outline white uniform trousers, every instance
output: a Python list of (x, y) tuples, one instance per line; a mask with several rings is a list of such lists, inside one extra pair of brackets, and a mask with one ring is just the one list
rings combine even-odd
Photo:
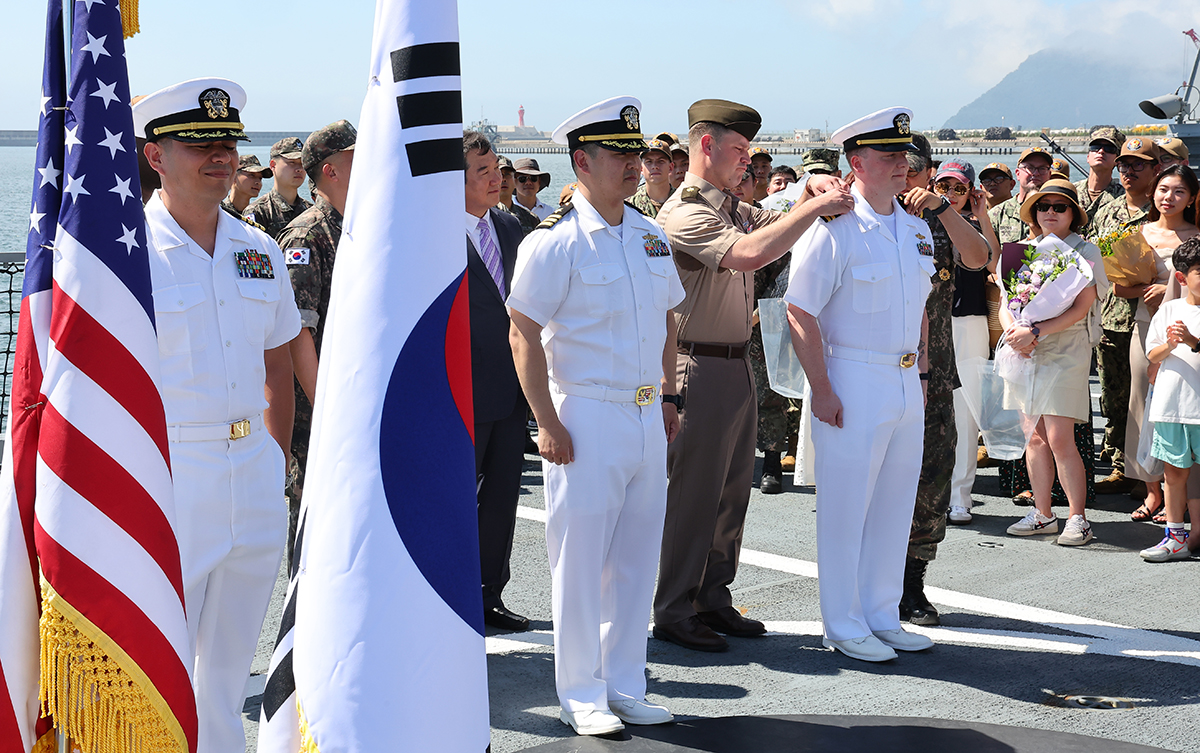
[(572, 711), (607, 708), (608, 701), (623, 698), (642, 699), (646, 691), (645, 673), (648, 626), (665, 513), (667, 488), (666, 443), (661, 406), (658, 402), (642, 407), (552, 392), (557, 411), (572, 439), (575, 461), (559, 467), (543, 461), (547, 510), (546, 542), (552, 574), (552, 601), (556, 689), (562, 708)]
[(283, 452), (265, 429), (238, 440), (171, 442), (170, 451), (189, 634), (195, 657), (193, 677), (198, 715), (198, 753), (227, 753), (246, 749), (241, 717), (245, 688), (278, 571), (286, 534), (287, 510), (283, 495), (284, 471)]
[(838, 428), (814, 419), (812, 429), (816, 460), (818, 568), (820, 603), (825, 636), (833, 640), (848, 640), (899, 627), (898, 605), (903, 589), (903, 572), (922, 460), (925, 407), (917, 368), (904, 369), (894, 365), (869, 364), (829, 357), (827, 367), (831, 384), (843, 407), (843, 428)]
[(964, 392), (969, 389), (977, 392), (982, 389), (979, 375), (963, 364), (974, 357), (987, 360), (989, 352), (989, 335), (986, 315), (951, 317), (953, 341), (961, 386), (953, 392), (953, 400), (957, 438), (954, 469), (951, 482), (950, 505), (971, 509), (973, 505), (971, 494), (977, 470), (979, 427), (968, 407)]

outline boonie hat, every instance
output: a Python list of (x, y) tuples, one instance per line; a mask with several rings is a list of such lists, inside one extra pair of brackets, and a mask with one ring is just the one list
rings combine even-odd
[[(555, 143), (567, 145), (570, 153), (589, 144), (595, 144), (610, 151), (625, 152), (640, 152), (646, 150), (646, 142), (640, 130), (640, 100), (630, 96), (618, 96), (601, 101), (578, 112), (566, 120), (553, 131), (552, 139)], [(518, 172), (522, 171), (518, 160)]]
[(717, 99), (704, 99), (694, 102), (688, 109), (689, 128), (703, 122), (711, 122), (733, 130), (749, 140), (753, 140), (761, 127), (761, 116), (755, 109), (732, 101)]
[(257, 175), (263, 178), (269, 178), (273, 177), (273, 172), (270, 167), (261, 165), (259, 158), (253, 155), (240, 155), (238, 169), (237, 170)]
[(272, 146), (270, 152), (270, 158), (274, 159), (278, 157), (282, 157), (286, 159), (300, 159), (304, 143), (298, 137), (286, 137), (276, 142)]
[(878, 151), (892, 152), (899, 151), (920, 151), (914, 146), (911, 130), (912, 111), (907, 108), (893, 107), (874, 112), (839, 128), (831, 135), (830, 140), (842, 145), (843, 150), (848, 151), (855, 148), (868, 147)]
[(355, 146), (357, 133), (353, 125), (346, 120), (341, 120), (324, 127), (314, 132), (307, 138), (303, 147), (301, 157), (303, 169), (307, 172), (318, 166), (330, 157), (343, 151), (353, 150)]
[(135, 135), (142, 137), (149, 143), (165, 138), (192, 143), (226, 140), (249, 141), (240, 118), (240, 111), (245, 107), (246, 97), (244, 89), (233, 81), (221, 78), (199, 78), (182, 82), (159, 90), (141, 99), (132, 107)]
[(517, 174), (522, 174), (535, 176), (539, 176), (539, 191), (543, 189), (549, 185), (551, 177), (549, 173), (541, 170), (537, 161), (532, 158), (523, 158), (516, 160), (513, 164), (514, 169)]

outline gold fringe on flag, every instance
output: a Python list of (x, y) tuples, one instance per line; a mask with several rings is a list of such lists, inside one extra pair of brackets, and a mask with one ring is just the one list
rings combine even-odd
[(120, 0), (120, 10), (122, 22), (123, 38), (128, 39), (140, 31), (138, 15), (138, 0)]
[(305, 714), (297, 698), (297, 707), (299, 723), (300, 740), (299, 747), (299, 753), (320, 753), (316, 743), (311, 734)]
[(41, 666), (40, 698), (43, 714), (52, 718), (58, 731), (68, 735), (85, 753), (187, 753), (188, 747), (183, 730), (166, 704), (145, 675), (122, 649), (45, 584), (44, 601), (40, 622)]

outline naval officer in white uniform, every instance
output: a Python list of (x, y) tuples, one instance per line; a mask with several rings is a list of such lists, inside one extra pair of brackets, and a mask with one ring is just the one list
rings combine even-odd
[(901, 630), (898, 613), (906, 551), (922, 457), (924, 414), (926, 303), (935, 269), (929, 225), (906, 211), (894, 197), (906, 189), (907, 151), (912, 149), (909, 109), (889, 108), (860, 119), (836, 131), (831, 138), (842, 145), (854, 175), (854, 210), (808, 230), (796, 246), (787, 294), (793, 343), (812, 387), (813, 439), (816, 460), (818, 569), (824, 645), (866, 662), (895, 659), (895, 650), (919, 651), (933, 645), (927, 638)]
[(135, 131), (146, 138), (145, 156), (163, 183), (145, 207), (161, 373), (189, 635), (195, 656), (193, 675), (198, 716), (198, 753), (226, 753), (245, 749), (241, 717), (245, 685), (278, 570), (286, 532), (287, 510), (283, 495), (285, 447), (289, 447), (293, 413), (292, 366), (287, 344), (299, 333), (300, 319), (282, 254), (270, 236), (219, 209), (238, 166), (237, 141), (247, 140), (239, 117), (246, 95), (238, 84), (224, 79), (195, 79), (160, 90), (133, 105)]
[(568, 146), (578, 185), (573, 201), (560, 208), (522, 242), (507, 304), (512, 318), (510, 339), (520, 382), (538, 423), (548, 513), (546, 539), (552, 573), (555, 673), (561, 720), (580, 734), (609, 734), (630, 724), (658, 724), (673, 719), (667, 708), (645, 702), (647, 626), (665, 514), (667, 444), (680, 427), (674, 390), (676, 323), (671, 309), (683, 300), (684, 292), (664, 233), (656, 223), (622, 202), (637, 190), (644, 140), (639, 128), (639, 101), (631, 97), (615, 97), (583, 110), (558, 127), (552, 138)]

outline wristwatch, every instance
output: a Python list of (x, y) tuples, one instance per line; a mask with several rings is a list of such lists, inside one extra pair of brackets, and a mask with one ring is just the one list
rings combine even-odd
[(1040, 336), (1040, 330), (1035, 323), (1035, 325), (1030, 326), (1030, 330), (1034, 337), (1037, 338)]
[(1196, 353), (1200, 353), (1200, 340), (1198, 340), (1196, 345), (1191, 347), (1191, 350)]
[(661, 397), (662, 402), (675, 404), (678, 412), (682, 412), (684, 409), (684, 401), (682, 395), (674, 395), (662, 394)]
[(930, 216), (937, 216), (944, 212), (947, 208), (951, 206), (951, 202), (946, 197), (942, 197), (941, 201), (942, 201), (941, 205), (937, 209), (929, 210)]

